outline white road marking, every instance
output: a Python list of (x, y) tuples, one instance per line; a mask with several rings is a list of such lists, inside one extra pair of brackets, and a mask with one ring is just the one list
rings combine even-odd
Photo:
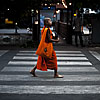
[[(85, 57), (57, 57), (57, 60), (89, 60)], [(39, 58), (37, 57), (28, 57), (26, 56), (22, 57), (18, 56), (14, 56), (13, 59), (24, 60), (37, 60)]]
[[(58, 72), (67, 72), (65, 73), (70, 72), (98, 72), (98, 70), (94, 67), (59, 67), (58, 70)], [(23, 71), (24, 72), (25, 71), (29, 72), (33, 67), (4, 67), (2, 70), (2, 72), (7, 72), (11, 71), (9, 72), (14, 71), (12, 72), (20, 71), (18, 72)], [(53, 71), (51, 70), (47, 69), (49, 70), (47, 71)], [(38, 70), (37, 70), (35, 71), (40, 71)]]
[[(0, 93), (4, 93), (19, 94), (100, 94), (100, 85), (66, 85), (66, 84), (62, 86), (49, 85), (45, 84), (44, 86), (40, 85), (41, 86), (35, 85), (36, 86), (28, 85), (16, 85), (12, 84), (14, 85), (0, 85)], [(34, 81), (49, 82), (55, 81), (56, 82), (62, 81), (61, 82), (67, 81), (65, 82), (100, 82), (100, 75), (98, 74), (86, 75), (88, 74), (72, 75), (64, 75), (64, 78), (53, 78), (53, 75), (47, 74), (47, 70), (46, 73), (44, 72), (46, 75), (40, 75), (37, 77), (31, 77), (30, 73), (29, 75), (22, 74), (24, 75), (5, 75), (1, 74), (0, 77), (0, 81), (8, 81), (6, 82), (17, 81), (23, 82), (32, 81), (30, 82)], [(58, 60), (61, 60), (57, 62), (58, 64), (58, 66), (61, 65), (92, 65), (88, 60), (83, 53), (82, 55), (81, 52), (81, 51), (76, 52), (75, 50), (73, 54), (73, 52), (73, 51), (55, 51), (57, 52), (57, 56), (76, 56), (74, 57), (57, 57)], [(5, 69), (2, 69), (2, 72), (22, 72), (29, 71), (33, 68), (31, 67), (23, 67), (20, 65), (34, 65), (38, 62), (36, 61), (11, 61), (7, 64), (10, 65), (19, 65), (22, 67), (8, 66), (3, 68)], [(59, 67), (58, 69), (58, 71), (63, 72), (98, 72), (98, 71), (95, 67), (91, 67), (91, 66), (89, 67)], [(20, 55), (22, 57), (16, 56), (14, 56), (13, 60), (26, 60), (24, 59), (31, 60), (37, 60), (37, 57), (29, 57), (31, 56), (35, 54), (31, 54), (37, 52), (35, 51), (19, 51), (21, 52), (16, 55)], [(92, 53), (98, 60), (100, 59), (99, 55), (96, 53)], [(77, 60), (75, 61), (66, 61), (68, 60)], [(76, 61), (78, 60), (86, 60), (84, 61)], [(28, 55), (30, 56), (28, 57), (24, 55)], [(61, 61), (62, 60), (67, 60), (65, 61)], [(62, 54), (58, 54), (60, 53), (64, 53)], [(69, 53), (68, 54), (64, 54), (65, 53)], [(48, 70), (51, 71), (53, 70)], [(70, 54), (71, 52), (72, 54)], [(38, 69), (37, 71), (39, 71)], [(77, 54), (74, 54), (75, 53)]]
[[(57, 53), (83, 53), (80, 51), (54, 51)], [(20, 51), (18, 52), (25, 53), (35, 53), (37, 51)]]
[[(60, 54), (56, 53), (56, 56), (73, 56), (78, 57), (76, 56), (80, 57), (84, 57), (86, 55), (82, 54), (63, 54), (65, 53)], [(36, 54), (32, 53), (18, 53), (15, 55), (20, 56), (38, 56)]]
[[(77, 61), (58, 61), (57, 64), (60, 65), (92, 65), (92, 63), (83, 61), (75, 62)], [(11, 61), (7, 64), (10, 65), (36, 65), (37, 63), (37, 61)]]
[(44, 82), (49, 81), (67, 81), (72, 82), (70, 81), (74, 82), (75, 81), (79, 82), (86, 81), (84, 82), (96, 81), (94, 82), (100, 81), (100, 75), (97, 74), (93, 75), (64, 75), (64, 78), (53, 78), (53, 75), (47, 75), (49, 74), (45, 75), (38, 75), (38, 77), (31, 77), (30, 73), (29, 75), (0, 75), (0, 81), (46, 81)]
[(4, 93), (19, 94), (100, 94), (100, 85), (92, 85), (94, 86), (90, 85), (87, 85), (83, 86), (85, 85), (73, 86), (68, 85), (64, 86), (37, 86), (23, 85), (25, 86), (21, 85), (16, 85), (18, 86), (14, 85), (13, 86), (7, 85), (0, 85), (0, 93)]

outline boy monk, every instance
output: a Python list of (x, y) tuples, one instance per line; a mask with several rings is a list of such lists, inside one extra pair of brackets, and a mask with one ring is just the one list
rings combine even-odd
[[(41, 57), (43, 56), (38, 56), (38, 58), (37, 63), (34, 67), (30, 72), (34, 77), (36, 77), (35, 70), (38, 69), (43, 71), (47, 71), (47, 69), (55, 70), (54, 71), (54, 78), (63, 78), (63, 76), (58, 74), (57, 71), (58, 68), (57, 63), (57, 57), (55, 52), (53, 49), (52, 56), (51, 58)], [(50, 27), (52, 24), (52, 22), (50, 18), (45, 18), (44, 21), (44, 26), (41, 32), (41, 36), (44, 36), (42, 35), (46, 34), (45, 39), (45, 41), (46, 43), (59, 42), (59, 38), (55, 39), (52, 38), (52, 32), (50, 28)], [(42, 49), (39, 49), (39, 46), (36, 52), (36, 55), (39, 51), (40, 50)], [(42, 38), (41, 41), (43, 41)]]

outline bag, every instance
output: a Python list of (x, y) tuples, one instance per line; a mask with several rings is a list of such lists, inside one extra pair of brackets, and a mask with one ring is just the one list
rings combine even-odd
[(53, 47), (51, 43), (44, 43), (44, 45), (41, 50), (38, 54), (39, 55), (46, 58), (51, 58), (52, 56)]
[(41, 39), (40, 43), (36, 52), (37, 55), (47, 58), (51, 58), (52, 56), (53, 49), (53, 45), (50, 41), (50, 43), (45, 42), (46, 34), (46, 33), (48, 29), (47, 27), (44, 31), (43, 35)]

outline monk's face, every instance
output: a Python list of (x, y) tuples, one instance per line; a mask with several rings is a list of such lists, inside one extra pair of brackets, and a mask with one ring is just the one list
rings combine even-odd
[(48, 21), (48, 22), (50, 26), (52, 26), (52, 22), (50, 18)]

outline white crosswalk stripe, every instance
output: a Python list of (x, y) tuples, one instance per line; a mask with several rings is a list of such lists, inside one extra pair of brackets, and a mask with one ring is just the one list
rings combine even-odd
[[(89, 60), (85, 57), (57, 57), (57, 60)], [(24, 60), (37, 60), (39, 58), (37, 57), (28, 57), (26, 56), (22, 57), (17, 56), (13, 57), (13, 59)]]
[[(83, 53), (80, 51), (56, 51), (56, 53)], [(28, 53), (26, 52), (31, 53), (35, 53), (37, 51), (18, 51), (21, 53)]]
[[(58, 66), (61, 65), (93, 65), (89, 62), (84, 62), (86, 61), (82, 62), (84, 61), (77, 62), (73, 61), (61, 61), (57, 62)], [(37, 61), (32, 62), (34, 61), (11, 61), (7, 64), (12, 65), (36, 65), (37, 63)]]
[(73, 81), (71, 82), (75, 81), (79, 81), (77, 82), (82, 81), (100, 81), (100, 75), (64, 75), (64, 78), (59, 79), (55, 78), (53, 78), (53, 75), (45, 75), (47, 76), (41, 75), (43, 76), (38, 75), (40, 76), (35, 78), (31, 77), (29, 76), (31, 75), (0, 75), (0, 81), (42, 81), (40, 82), (45, 81), (70, 81), (68, 82)]
[[(8, 66), (6, 66), (3, 68), (1, 72), (3, 73), (5, 73), (0, 75), (0, 82), (4, 82), (8, 83), (8, 85), (0, 85), (0, 93), (8, 93), (15, 94), (13, 93), (20, 94), (99, 94), (100, 92), (100, 85), (90, 85), (86, 84), (80, 85), (75, 85), (74, 82), (82, 82), (82, 83), (87, 82), (100, 82), (100, 74), (98, 74), (99, 72), (96, 68), (92, 66), (92, 64), (86, 56), (80, 51), (56, 51), (58, 68), (58, 72), (66, 73), (64, 76), (64, 78), (53, 78), (53, 76), (52, 74), (48, 74), (48, 71), (51, 72), (54, 72), (51, 70), (49, 70), (45, 72), (44, 72), (37, 70), (36, 72), (40, 73), (37, 77), (30, 77), (32, 76), (28, 73), (23, 74), (23, 72), (28, 72), (33, 68), (29, 66), (33, 66), (34, 65), (38, 62), (36, 61), (38, 58), (36, 54), (35, 56), (35, 52), (37, 51), (33, 51), (29, 50), (31, 51), (20, 51), (14, 56), (12, 60), (8, 62)], [(71, 85), (66, 85), (65, 83), (62, 87), (62, 85), (57, 85), (56, 87), (56, 81), (57, 83), (62, 82), (73, 82)], [(34, 85), (34, 82), (37, 82), (38, 84), (38, 81), (43, 82), (46, 84), (44, 85)], [(22, 82), (22, 84), (18, 85), (13, 84), (9, 85), (9, 81), (10, 82), (15, 82)], [(32, 82), (33, 84), (33, 85), (27, 84), (23, 85), (23, 82)], [(55, 84), (53, 85), (47, 84), (51, 82), (55, 82)], [(82, 72), (84, 74), (74, 74), (76, 73), (80, 73)], [(44, 73), (45, 73), (45, 75), (41, 75), (41, 73)], [(11, 73), (7, 75), (6, 73)], [(28, 65), (27, 66), (27, 67), (24, 66)], [(21, 74), (18, 73), (21, 72)], [(66, 74), (69, 73), (71, 74)], [(85, 74), (88, 73), (90, 74)], [(14, 74), (15, 73), (17, 74)]]
[[(57, 57), (58, 63), (57, 61), (58, 66), (61, 65), (91, 65), (93, 64), (89, 62), (87, 58), (86, 58), (84, 54), (83, 55), (81, 51), (56, 51), (57, 54), (55, 54), (59, 57)], [(15, 54), (18, 56), (14, 56), (13, 58), (14, 60), (18, 59), (16, 60), (20, 60), (22, 61), (11, 61), (7, 64), (12, 65), (34, 65), (38, 62), (36, 61), (28, 61), (27, 60), (33, 60), (37, 60), (38, 57), (34, 56), (31, 56), (34, 54), (35, 55), (35, 52), (37, 51), (19, 51), (19, 53)], [(22, 60), (26, 60), (27, 61), (25, 61)], [(69, 56), (70, 55), (72, 56)]]
[(16, 94), (14, 93), (19, 94), (99, 94), (100, 92), (100, 85), (92, 85), (88, 86), (90, 85), (84, 86), (68, 86), (70, 85), (66, 86), (31, 86), (27, 85), (23, 86), (24, 85), (18, 86), (14, 85), (16, 86), (14, 86), (0, 85), (1, 89), (0, 87), (0, 92), (3, 93), (9, 93)]
[(7, 51), (8, 53), (8, 50), (0, 50), (0, 56), (4, 55)]
[[(98, 72), (98, 70), (96, 68), (92, 67), (59, 67), (58, 70), (58, 72)], [(29, 72), (29, 70), (30, 70), (34, 67), (6, 67), (1, 71), (6, 71), (4, 72), (11, 71), (9, 72), (14, 71), (12, 72), (16, 71), (14, 72), (19, 71), (24, 71)], [(49, 72), (53, 70), (50, 70), (48, 69)], [(40, 70), (35, 70), (38, 71)]]
[[(86, 55), (82, 54), (62, 54), (60, 53), (55, 55), (62, 57), (61, 56), (65, 57), (66, 56), (70, 57), (70, 56), (74, 57), (72, 56), (77, 57), (84, 57)], [(20, 56), (29, 56), (33, 57), (34, 56), (38, 56), (36, 54), (32, 53), (18, 53), (15, 55)]]

